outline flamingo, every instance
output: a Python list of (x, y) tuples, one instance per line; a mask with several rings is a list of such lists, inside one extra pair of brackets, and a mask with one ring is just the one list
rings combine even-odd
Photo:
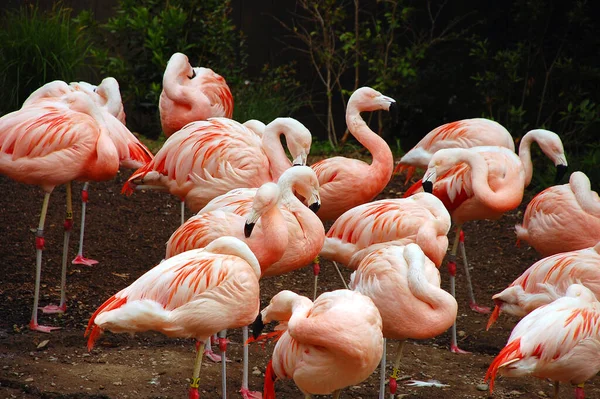
[(276, 181), (282, 173), (292, 165), (285, 153), (280, 140), (281, 133), (285, 136), (287, 145), (294, 159), (294, 164), (305, 164), (310, 148), (312, 137), (309, 131), (297, 120), (290, 118), (278, 118), (267, 125), (262, 138), (240, 123), (226, 118), (212, 118), (206, 121), (192, 122), (170, 137), (156, 155), (154, 160), (137, 170), (130, 178), (123, 188), (124, 192), (131, 193), (134, 188), (141, 189), (147, 188), (167, 190), (172, 194), (182, 199), (193, 212), (197, 212), (212, 199), (235, 188), (246, 187), (258, 187), (264, 183)]
[[(233, 236), (245, 242), (250, 248), (257, 258), (262, 271), (281, 258), (288, 245), (288, 235), (286, 222), (279, 208), (280, 191), (278, 186), (274, 183), (266, 183), (256, 190), (251, 209), (246, 218), (237, 214), (216, 209), (209, 212), (201, 212), (189, 219), (172, 234), (167, 242), (165, 259), (194, 248), (202, 248), (215, 239), (222, 236)], [(257, 233), (251, 234), (258, 222)]]
[(545, 305), (565, 295), (567, 288), (572, 284), (578, 283), (587, 287), (600, 299), (600, 241), (594, 247), (552, 255), (535, 263), (503, 291), (493, 296), (496, 305), (487, 325), (488, 330), (502, 311), (519, 317), (523, 317), (540, 306)]
[(322, 206), (317, 214), (323, 221), (334, 220), (346, 211), (357, 206), (370, 201), (374, 198), (385, 188), (391, 177), (393, 168), (393, 158), (390, 148), (384, 140), (369, 128), (361, 116), (360, 112), (383, 110), (389, 110), (395, 118), (397, 107), (395, 100), (380, 93), (368, 87), (363, 87), (356, 90), (349, 99), (346, 112), (346, 122), (350, 133), (372, 154), (373, 160), (370, 165), (360, 160), (342, 157), (335, 157), (322, 160), (312, 165), (318, 177), (322, 202)]
[(517, 238), (527, 242), (543, 256), (586, 248), (593, 246), (600, 240), (600, 199), (595, 191), (591, 191), (590, 179), (582, 172), (572, 172), (568, 184), (552, 186), (537, 194), (529, 203), (524, 214), (522, 224), (515, 226)]
[[(277, 184), (281, 192), (281, 197), (278, 205), (287, 225), (286, 238), (281, 237), (277, 239), (287, 242), (287, 246), (279, 260), (269, 265), (261, 264), (262, 273), (261, 278), (265, 277), (285, 274), (308, 264), (316, 257), (323, 245), (325, 234), (324, 228), (322, 223), (315, 213), (320, 205), (317, 179), (314, 171), (309, 166), (296, 166), (285, 171), (281, 176)], [(199, 211), (198, 216), (206, 215), (215, 212), (230, 212), (243, 219), (248, 218), (252, 210), (252, 204), (258, 194), (256, 188), (240, 188), (215, 198)], [(243, 398), (254, 398), (259, 397), (258, 392), (248, 391), (248, 361), (247, 347), (244, 347), (243, 377), (241, 391)], [(308, 199), (308, 208), (298, 199), (294, 193)], [(207, 354), (212, 359), (218, 362), (218, 357), (211, 355), (209, 344)], [(257, 225), (253, 230), (265, 229), (264, 221), (262, 225)], [(247, 338), (247, 329), (243, 328), (244, 342)], [(261, 246), (266, 247), (270, 242), (264, 241)]]
[(600, 372), (600, 358), (597, 354), (600, 350), (600, 303), (589, 289), (579, 284), (573, 284), (568, 288), (565, 296), (536, 309), (523, 318), (513, 330), (506, 345), (493, 361), (487, 371), (485, 379), (490, 381), (490, 393), (493, 392), (495, 379), (498, 374), (513, 377), (531, 375), (538, 378), (548, 378), (555, 381), (554, 399), (558, 397), (558, 382), (566, 382), (577, 385), (575, 398), (584, 399), (583, 383)]
[[(436, 151), (447, 148), (469, 148), (479, 146), (499, 146), (515, 151), (513, 138), (505, 128), (497, 122), (483, 118), (474, 118), (456, 121), (442, 125), (431, 131), (416, 145), (402, 157), (394, 171), (395, 174), (407, 169), (406, 183), (410, 180), (416, 168), (426, 169), (431, 158)], [(529, 185), (532, 179), (533, 170), (531, 156), (531, 146), (533, 142), (537, 142), (544, 154), (552, 160), (557, 169), (555, 178), (557, 182), (564, 176), (568, 165), (561, 139), (556, 133), (543, 129), (535, 129), (526, 133), (520, 141), (518, 154), (523, 164), (526, 176), (525, 186)]]
[(230, 90), (224, 78), (209, 68), (197, 67), (192, 67), (186, 55), (181, 53), (174, 53), (168, 62), (163, 77), (163, 88), (159, 101), (159, 109), (163, 133), (168, 137), (189, 123), (201, 120), (206, 120), (212, 117), (221, 117), (232, 118), (233, 110), (233, 98)]
[[(515, 209), (522, 201), (524, 189), (525, 174), (520, 160), (514, 152), (504, 147), (495, 147), (484, 146), (465, 149), (459, 148), (438, 150), (433, 156), (422, 180), (422, 187), (442, 200), (456, 226), (456, 234), (448, 267), (450, 273), (451, 291), (455, 297), (456, 252), (460, 245), (469, 289), (471, 309), (483, 313), (488, 313), (490, 309), (477, 305), (471, 287), (464, 243), (464, 237), (461, 233), (462, 224), (470, 220), (491, 219), (499, 219), (505, 212)], [(454, 324), (452, 331), (451, 352), (462, 353), (456, 343), (456, 325)]]
[[(440, 274), (435, 264), (428, 258), (417, 244), (411, 243), (405, 246), (389, 244), (370, 253), (361, 261), (356, 271), (351, 274), (350, 288), (372, 299), (381, 314), (383, 325), (382, 329), (384, 338), (402, 340), (399, 345), (389, 386), (393, 399), (396, 389), (396, 380), (400, 374), (398, 369), (402, 354), (402, 350), (406, 339), (425, 339), (432, 338), (444, 332), (454, 323), (457, 313), (457, 304), (455, 298), (440, 287)], [(384, 398), (385, 355), (381, 361), (381, 371), (380, 398)]]
[[(43, 86), (30, 95), (24, 102), (23, 107), (51, 103), (59, 100), (61, 96), (74, 91), (79, 91), (88, 95), (100, 109), (104, 117), (97, 123), (105, 123), (109, 135), (116, 145), (119, 156), (120, 166), (136, 169), (151, 161), (154, 155), (125, 127), (125, 116), (118, 83), (113, 77), (106, 77), (98, 87), (85, 82), (73, 82), (67, 85), (64, 81), (53, 81)], [(83, 243), (85, 224), (86, 207), (89, 196), (88, 190), (90, 182), (85, 182), (81, 191), (82, 205), (81, 222), (79, 248), (78, 253), (71, 263), (91, 266), (99, 262), (83, 256)]]
[(406, 182), (408, 182), (417, 168), (426, 170), (431, 158), (436, 151), (446, 148), (468, 148), (478, 146), (498, 146), (505, 147), (513, 151), (515, 150), (513, 138), (506, 128), (497, 122), (483, 118), (474, 118), (470, 119), (465, 119), (444, 124), (434, 129), (427, 134), (410, 150), (400, 159), (394, 171), (394, 174), (407, 170)]
[(64, 312), (66, 308), (65, 286), (68, 245), (72, 225), (71, 180), (104, 181), (114, 177), (119, 167), (119, 153), (104, 123), (99, 123), (105, 116), (86, 94), (79, 92), (66, 92), (60, 99), (29, 105), (0, 118), (0, 172), (19, 182), (41, 186), (45, 193), (35, 241), (36, 245), (36, 273), (32, 317), (29, 325), (30, 329), (47, 333), (57, 328), (38, 324), (37, 315), (41, 272), (42, 252), (44, 248), (44, 225), (51, 193), (56, 185), (66, 184), (67, 200), (61, 279), (61, 298), (59, 306), (49, 305), (42, 309), (46, 313)]
[(278, 328), (282, 334), (277, 342), (265, 374), (264, 399), (275, 399), (274, 380), (291, 378), (308, 399), (314, 394), (322, 395), (333, 393), (333, 398), (339, 398), (341, 390), (345, 387), (358, 384), (366, 379), (376, 368), (383, 351), (382, 322), (381, 316), (370, 298), (357, 292), (346, 290), (339, 290), (323, 293), (313, 302), (307, 298), (286, 290), (280, 292), (272, 298), (269, 305), (261, 311), (255, 323), (257, 329), (253, 331), (253, 336), (258, 337), (261, 326), (272, 321), (280, 321)]
[[(117, 333), (125, 332), (132, 333), (152, 330), (160, 332), (170, 337), (195, 338), (199, 343), (189, 394), (190, 399), (199, 398), (198, 385), (204, 342), (212, 335), (225, 329), (242, 327), (253, 322), (259, 310), (259, 287), (260, 265), (249, 247), (242, 241), (234, 237), (224, 236), (213, 241), (204, 248), (190, 250), (163, 261), (147, 272), (129, 286), (115, 294), (101, 305), (90, 318), (85, 336), (89, 335), (88, 350), (92, 349), (95, 342), (105, 329)], [(223, 373), (223, 395), (225, 395), (225, 373)], [(224, 354), (224, 337), (220, 343)]]

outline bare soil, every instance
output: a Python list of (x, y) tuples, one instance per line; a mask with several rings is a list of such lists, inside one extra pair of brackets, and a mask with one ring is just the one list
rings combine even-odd
[[(92, 352), (88, 353), (83, 332), (91, 314), (107, 298), (128, 285), (163, 258), (166, 240), (179, 224), (179, 205), (177, 200), (165, 193), (139, 192), (128, 198), (119, 192), (130, 171), (122, 171), (113, 181), (91, 185), (87, 217), (85, 254), (101, 262), (92, 267), (69, 264), (67, 281), (68, 309), (64, 315), (39, 315), (40, 323), (63, 327), (49, 334), (30, 331), (27, 326), (30, 319), (33, 294), (35, 263), (34, 233), (37, 226), (43, 194), (40, 188), (20, 184), (0, 175), (0, 268), (0, 398), (185, 398), (193, 364), (195, 347), (193, 340), (173, 339), (151, 332), (134, 336), (106, 333)], [(441, 388), (417, 388), (399, 382), (397, 398), (488, 398), (490, 394), (479, 386), (491, 361), (504, 345), (517, 319), (503, 314), (491, 331), (485, 331), (487, 316), (469, 310), (463, 271), (460, 262), (457, 281), (459, 346), (472, 353), (461, 355), (449, 353), (449, 332), (434, 339), (408, 342), (401, 367), (405, 379), (435, 379), (449, 386)], [(516, 246), (513, 226), (520, 221), (525, 203), (497, 221), (472, 222), (465, 225), (467, 251), (471, 263), (476, 295), (481, 304), (492, 306), (491, 296), (508, 285), (539, 257), (532, 248)], [(65, 202), (64, 187), (53, 192), (46, 225), (46, 248), (44, 252), (40, 306), (58, 302)], [(493, 398), (547, 398), (552, 396), (551, 381), (529, 378), (511, 379), (499, 378)], [(309, 266), (287, 275), (265, 280), (261, 283), (261, 301), (264, 306), (274, 294), (283, 289), (290, 289), (307, 296), (311, 295), (313, 274)], [(227, 396), (238, 399), (241, 380), (241, 331), (231, 330), (228, 335), (231, 341), (228, 348)], [(256, 390), (262, 389), (264, 371), (273, 346), (269, 343), (264, 349), (257, 344), (250, 347), (250, 388)], [(204, 360), (200, 384), (202, 398), (221, 398), (220, 365)], [(378, 371), (368, 379), (343, 391), (342, 398), (377, 398)], [(341, 288), (341, 283), (330, 262), (323, 262), (319, 286), (321, 292)], [(281, 398), (302, 398), (301, 394), (291, 380), (276, 382), (277, 395)], [(80, 203), (75, 202), (75, 227), (72, 234), (69, 261), (76, 254), (79, 232)], [(405, 188), (398, 176), (379, 197), (399, 197)], [(600, 380), (596, 377), (586, 384), (587, 398), (600, 398)], [(570, 386), (562, 386), (560, 398), (573, 397), (573, 391)], [(388, 342), (388, 362), (393, 359), (396, 342)], [(74, 199), (78, 200), (82, 183), (74, 183)], [(447, 290), (448, 275), (444, 265), (441, 278)], [(343, 269), (344, 275), (349, 278), (350, 270)]]

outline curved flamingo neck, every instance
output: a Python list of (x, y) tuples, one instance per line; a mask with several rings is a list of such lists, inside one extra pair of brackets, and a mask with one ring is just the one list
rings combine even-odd
[(452, 314), (456, 315), (457, 305), (456, 301), (450, 294), (433, 284), (429, 283), (424, 273), (424, 268), (428, 260), (422, 251), (411, 245), (404, 248), (404, 257), (408, 265), (407, 281), (411, 292), (416, 298), (430, 306), (440, 320), (448, 319), (448, 317), (452, 318)]
[(262, 147), (268, 159), (269, 159), (271, 175), (274, 182), (277, 182), (282, 173), (290, 167), (291, 167), (291, 161), (289, 160), (281, 143), (280, 136), (285, 134), (285, 128), (278, 122), (276, 121), (266, 126), (262, 139)]
[(578, 203), (585, 212), (596, 217), (600, 217), (600, 202), (596, 193), (591, 190), (591, 184), (589, 178), (584, 174), (580, 172), (574, 172), (571, 176), (569, 184), (574, 195)]
[(391, 177), (394, 162), (392, 153), (387, 143), (379, 135), (372, 131), (360, 115), (361, 109), (352, 101), (348, 102), (346, 116), (346, 121), (349, 131), (357, 140), (361, 144), (371, 153), (373, 161), (370, 166), (371, 171), (370, 176), (381, 179), (387, 183)]
[(255, 238), (251, 235), (249, 242), (255, 241), (257, 245), (249, 245), (255, 252), (262, 252), (261, 256), (256, 257), (260, 259), (261, 273), (283, 256), (288, 243), (288, 234), (286, 221), (279, 208), (279, 204), (276, 204), (260, 216), (263, 235), (259, 238)]
[(521, 141), (519, 145), (519, 153), (518, 155), (522, 163), (525, 174), (525, 183), (524, 187), (527, 187), (530, 183), (532, 179), (533, 171), (533, 167), (531, 157), (531, 145), (535, 140), (535, 131), (530, 131), (522, 137)]

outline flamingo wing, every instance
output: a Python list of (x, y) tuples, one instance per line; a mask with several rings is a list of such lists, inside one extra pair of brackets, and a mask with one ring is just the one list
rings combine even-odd
[(212, 116), (222, 116), (228, 118), (232, 118), (233, 112), (233, 96), (224, 78), (210, 69), (206, 68), (194, 68), (197, 73), (197, 77), (200, 81), (202, 87), (202, 91), (208, 99), (212, 109)]
[(204, 207), (198, 212), (199, 214), (213, 211), (217, 209), (226, 212), (230, 212), (241, 216), (245, 216), (249, 214), (252, 208), (252, 202), (258, 188), (238, 188), (232, 190), (213, 199)]

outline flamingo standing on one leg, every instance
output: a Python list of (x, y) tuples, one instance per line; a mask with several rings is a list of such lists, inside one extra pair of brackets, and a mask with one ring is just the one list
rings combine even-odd
[[(272, 298), (269, 305), (261, 311), (254, 325), (258, 329), (266, 323), (277, 321), (284, 322), (277, 327), (283, 329), (265, 373), (264, 399), (275, 399), (274, 380), (291, 378), (308, 399), (314, 394), (323, 395), (332, 393), (336, 399), (344, 387), (361, 383), (375, 370), (381, 358), (383, 348), (382, 325), (381, 316), (370, 298), (357, 292), (346, 290), (337, 290), (322, 294), (313, 302), (309, 299), (289, 291), (282, 291)], [(254, 337), (258, 337), (259, 331), (253, 330)]]
[[(389, 386), (392, 399), (396, 390), (396, 380), (399, 375), (399, 364), (401, 359), (403, 346), (406, 339), (425, 339), (432, 338), (446, 331), (456, 321), (457, 303), (453, 296), (440, 288), (440, 274), (436, 266), (423, 252), (417, 244), (410, 244), (403, 246), (389, 244), (368, 254), (360, 263), (357, 269), (351, 276), (350, 288), (372, 299), (381, 314), (383, 325), (383, 336), (387, 339), (397, 339), (402, 340), (399, 345)], [(385, 377), (385, 359), (382, 359), (382, 383)], [(383, 399), (385, 393), (381, 389), (379, 398)]]
[[(445, 149), (437, 151), (432, 157), (422, 181), (423, 188), (441, 199), (457, 227), (455, 239), (448, 267), (450, 272), (451, 292), (455, 296), (456, 251), (460, 243), (467, 279), (470, 280), (461, 228), (464, 223), (471, 220), (490, 219), (497, 219), (506, 212), (514, 209), (521, 203), (524, 190), (525, 174), (520, 160), (514, 152), (502, 147), (475, 147), (468, 149)], [(486, 313), (490, 310), (476, 304), (472, 290), (470, 288), (471, 309)], [(451, 350), (455, 352), (463, 352), (457, 347), (456, 336), (456, 324), (453, 324)]]
[(281, 144), (280, 135), (285, 135), (287, 145), (294, 159), (294, 164), (305, 164), (309, 152), (312, 139), (310, 132), (297, 120), (290, 118), (278, 118), (267, 125), (262, 138), (240, 123), (226, 118), (212, 118), (206, 121), (193, 122), (170, 137), (156, 155), (154, 160), (137, 170), (123, 187), (123, 191), (130, 192), (135, 188), (158, 189), (167, 190), (172, 194), (185, 200), (186, 204), (193, 212), (197, 212), (212, 199), (235, 188), (246, 187), (258, 187), (267, 182), (277, 181), (280, 175), (292, 165)]
[(233, 98), (230, 90), (224, 78), (210, 69), (201, 67), (192, 67), (187, 56), (181, 53), (174, 53), (169, 60), (163, 76), (163, 89), (159, 101), (159, 109), (163, 133), (168, 137), (191, 122), (206, 120), (212, 117), (222, 117), (231, 118), (233, 113)]
[(495, 322), (501, 312), (505, 312), (519, 317), (523, 317), (540, 306), (545, 305), (565, 295), (569, 286), (576, 283), (584, 285), (600, 299), (600, 242), (591, 248), (556, 254), (545, 258), (535, 263), (503, 291), (493, 296), (496, 305), (487, 325), (487, 330)]
[(553, 186), (546, 189), (534, 197), (528, 205), (524, 214), (522, 224), (515, 226), (518, 239), (526, 241), (543, 256), (586, 248), (593, 246), (600, 241), (600, 199), (595, 191), (591, 191), (590, 179), (582, 172), (573, 172), (568, 184)]
[(50, 195), (55, 186), (65, 183), (67, 187), (67, 214), (65, 226), (61, 279), (61, 300), (59, 306), (51, 305), (43, 309), (47, 313), (65, 312), (66, 306), (65, 290), (66, 280), (66, 268), (69, 237), (72, 226), (72, 210), (70, 184), (72, 180), (97, 181), (108, 180), (115, 176), (119, 167), (118, 152), (106, 129), (106, 124), (96, 122), (103, 119), (103, 114), (86, 94), (77, 92), (67, 93), (58, 100), (30, 105), (0, 118), (0, 172), (20, 182), (38, 185), (45, 191), (45, 195), (36, 236), (36, 274), (32, 317), (29, 325), (31, 329), (43, 332), (49, 332), (56, 328), (39, 325), (37, 320), (42, 254), (44, 247), (44, 226)]
[[(226, 236), (215, 240), (202, 249), (194, 249), (165, 260), (144, 274), (133, 283), (110, 298), (99, 307), (89, 320), (85, 335), (89, 335), (88, 347), (90, 351), (103, 330), (132, 333), (154, 330), (171, 337), (194, 338), (200, 343), (189, 393), (190, 399), (199, 398), (198, 385), (204, 342), (212, 335), (222, 330), (246, 326), (254, 320), (259, 310), (259, 285), (260, 267), (256, 258), (248, 246), (240, 240)], [(223, 388), (227, 377), (223, 373)], [(219, 344), (224, 345), (224, 337)]]
[(495, 379), (498, 374), (510, 377), (517, 377), (529, 375), (539, 378), (548, 378), (555, 381), (555, 394), (553, 398), (558, 399), (558, 382), (565, 382), (577, 385), (575, 398), (584, 399), (583, 383), (596, 375), (600, 370), (600, 304), (594, 294), (583, 285), (573, 284), (567, 290), (566, 295), (547, 305), (537, 308), (522, 319), (513, 330), (506, 345), (493, 361), (488, 369), (485, 379), (490, 381), (490, 393), (493, 392)]
[[(314, 212), (318, 210), (320, 203), (318, 182), (315, 173), (309, 166), (296, 166), (285, 171), (281, 176), (277, 184), (281, 192), (281, 198), (278, 204), (287, 224), (287, 247), (279, 260), (265, 268), (263, 267), (261, 278), (284, 274), (309, 264), (318, 254), (322, 247), (325, 235), (323, 224)], [(199, 212), (198, 216), (216, 211), (234, 213), (246, 219), (251, 211), (252, 202), (257, 194), (257, 190), (253, 188), (233, 190), (212, 200)], [(240, 391), (245, 399), (259, 397), (257, 392), (248, 391), (248, 378), (247, 347), (244, 347), (244, 357), (242, 386)], [(307, 199), (308, 208), (296, 197), (295, 192)], [(264, 229), (264, 226), (256, 225), (255, 230)], [(244, 329), (245, 339), (247, 334), (248, 330)]]

